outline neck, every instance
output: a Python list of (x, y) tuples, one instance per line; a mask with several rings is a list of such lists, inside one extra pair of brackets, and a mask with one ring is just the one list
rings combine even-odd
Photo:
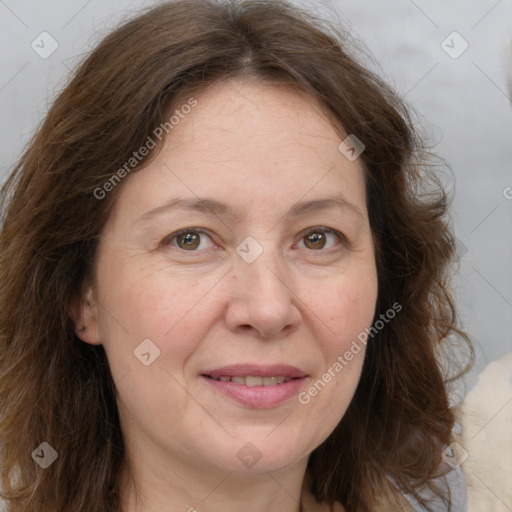
[(241, 473), (223, 471), (218, 468), (203, 468), (191, 467), (186, 464), (167, 466), (165, 470), (159, 469), (158, 465), (136, 465), (137, 470), (133, 471), (134, 464), (127, 464), (123, 470), (120, 483), (121, 512), (201, 512), (205, 510), (209, 512), (240, 512), (302, 512), (301, 503), (301, 492), (307, 461), (306, 459), (292, 467), (277, 472)]

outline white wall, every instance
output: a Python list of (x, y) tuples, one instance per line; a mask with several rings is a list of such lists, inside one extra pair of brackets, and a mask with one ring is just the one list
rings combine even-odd
[[(474, 383), (476, 374), (490, 361), (512, 349), (512, 188), (512, 135), (512, 107), (506, 91), (505, 69), (507, 58), (512, 65), (512, 56), (506, 54), (507, 45), (512, 39), (512, 0), (333, 0), (329, 2), (303, 2), (326, 14), (333, 8), (374, 54), (385, 75), (425, 119), (433, 136), (439, 143), (437, 150), (451, 165), (456, 181), (453, 217), (463, 256), (456, 286), (461, 319), (475, 342), (478, 362), (469, 379), (470, 385)], [(0, 6), (0, 176), (4, 176), (15, 162), (62, 80), (75, 61), (103, 34), (120, 19), (153, 2), (138, 0), (51, 0), (43, 2), (32, 0), (2, 0)], [(456, 59), (449, 56), (440, 45), (452, 31), (457, 31), (469, 45), (466, 51)], [(40, 33), (47, 31), (58, 43), (58, 49), (45, 60), (30, 47), (34, 39), (41, 52), (49, 50), (52, 43), (48, 38), (42, 45)], [(446, 39), (445, 48), (456, 55), (465, 43), (456, 36)]]

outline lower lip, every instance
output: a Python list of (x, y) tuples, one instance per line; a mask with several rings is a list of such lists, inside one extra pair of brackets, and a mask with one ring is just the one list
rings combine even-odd
[(293, 379), (284, 383), (271, 386), (248, 386), (229, 381), (227, 382), (217, 380), (203, 375), (202, 378), (215, 389), (223, 394), (248, 407), (255, 408), (269, 408), (277, 406), (294, 396), (298, 394), (299, 390), (305, 381), (305, 377), (301, 378)]

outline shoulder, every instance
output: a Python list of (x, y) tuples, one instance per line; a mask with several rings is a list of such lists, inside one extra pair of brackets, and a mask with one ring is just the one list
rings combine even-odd
[[(450, 512), (467, 512), (467, 493), (465, 477), (460, 467), (458, 467), (448, 472), (447, 474), (432, 481), (450, 496), (452, 501), (451, 505)], [(424, 512), (424, 508), (410, 495), (397, 493), (392, 500), (388, 499), (382, 499), (378, 504), (375, 512), (395, 512), (399, 510), (404, 512), (408, 511), (413, 512)], [(303, 484), (301, 499), (304, 512), (346, 512), (346, 509), (337, 501), (332, 508), (326, 502), (317, 502), (315, 498), (309, 489), (309, 476)], [(441, 500), (429, 490), (425, 490), (419, 494), (424, 498), (429, 500), (431, 508), (437, 512), (448, 512), (447, 506), (441, 502)]]
[[(435, 494), (429, 488), (419, 493), (421, 497), (428, 501), (431, 508), (437, 512), (467, 512), (467, 490), (465, 477), (459, 465), (458, 467), (452, 469), (444, 476), (435, 479), (431, 482), (442, 490), (446, 495), (450, 496), (451, 502), (450, 508)], [(415, 512), (424, 512), (425, 508), (420, 505), (416, 499), (411, 496), (404, 494), (406, 498)]]
[[(467, 512), (467, 490), (465, 477), (460, 467), (450, 468), (447, 463), (443, 461), (440, 469), (446, 470), (446, 473), (440, 477), (434, 478), (429, 482), (430, 486), (416, 491), (421, 498), (428, 503), (429, 510), (437, 512)], [(397, 510), (415, 512), (426, 512), (427, 509), (413, 496), (407, 493), (401, 493), (396, 486), (394, 479), (388, 476), (389, 481), (393, 486), (396, 492), (391, 494), (387, 497), (383, 497), (383, 501), (379, 503), (378, 512), (396, 512)], [(430, 485), (443, 495), (450, 497), (450, 506), (432, 490)]]

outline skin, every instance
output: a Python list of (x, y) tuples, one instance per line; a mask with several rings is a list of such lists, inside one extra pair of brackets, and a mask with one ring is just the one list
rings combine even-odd
[[(337, 148), (342, 140), (314, 102), (288, 87), (247, 80), (215, 83), (196, 97), (198, 105), (174, 127), (161, 152), (147, 167), (126, 177), (110, 219), (101, 233), (94, 276), (76, 320), (77, 333), (87, 343), (104, 345), (115, 384), (127, 459), (121, 486), (123, 511), (277, 511), (298, 512), (301, 488), (309, 454), (327, 438), (345, 413), (360, 378), (364, 349), (306, 405), (295, 396), (275, 408), (255, 409), (238, 403), (219, 393), (199, 375), (203, 370), (244, 363), (292, 365), (308, 373), (301, 391), (306, 391), (350, 346), (359, 333), (372, 324), (377, 295), (377, 276), (366, 202), (363, 169), (360, 160), (350, 162)], [(211, 198), (228, 204), (236, 211), (233, 216), (175, 208), (138, 220), (146, 213), (168, 202), (171, 197), (186, 199)], [(294, 216), (288, 212), (297, 202), (339, 196), (352, 206), (323, 208)], [(133, 353), (143, 339), (151, 339), (161, 354), (147, 367)], [(248, 235), (257, 241), (264, 251), (250, 264), (235, 251)], [(171, 235), (185, 227), (205, 231), (194, 251)], [(236, 455), (250, 441), (262, 458), (249, 469)], [(304, 231), (312, 227), (330, 228), (343, 234), (320, 234), (312, 243)]]

